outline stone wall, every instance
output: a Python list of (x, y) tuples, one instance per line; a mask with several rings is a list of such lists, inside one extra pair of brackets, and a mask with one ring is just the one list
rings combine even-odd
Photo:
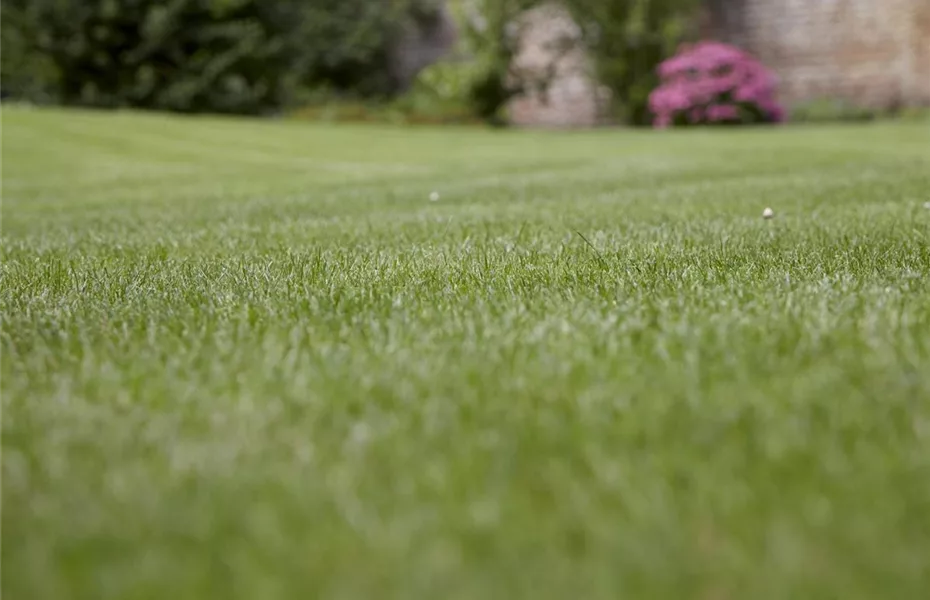
[(898, 105), (930, 105), (930, 0), (708, 0), (704, 34), (739, 46), (753, 54), (777, 73), (780, 79), (780, 96), (787, 105), (820, 98), (843, 99), (860, 106), (887, 107)]

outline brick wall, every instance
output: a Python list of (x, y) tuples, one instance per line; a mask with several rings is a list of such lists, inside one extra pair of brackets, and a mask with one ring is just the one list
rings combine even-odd
[(782, 100), (789, 104), (820, 98), (844, 99), (862, 106), (885, 107), (897, 104), (930, 105), (930, 0), (708, 0), (707, 34), (720, 40), (735, 44), (751, 52), (779, 75)]

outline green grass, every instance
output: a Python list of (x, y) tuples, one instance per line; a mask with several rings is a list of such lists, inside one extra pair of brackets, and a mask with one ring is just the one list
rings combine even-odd
[[(9, 109), (3, 112), (2, 354), (3, 460), (3, 593), (8, 600), (351, 598), (406, 599), (616, 598), (725, 600), (799, 598), (923, 598), (930, 583), (930, 212), (930, 129), (915, 123), (732, 131), (543, 133), (339, 126)], [(759, 217), (767, 205), (777, 212), (772, 222)]]

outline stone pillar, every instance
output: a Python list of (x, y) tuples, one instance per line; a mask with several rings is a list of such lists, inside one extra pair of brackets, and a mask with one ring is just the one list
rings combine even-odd
[(606, 121), (610, 99), (610, 91), (598, 83), (594, 70), (594, 65), (583, 43), (581, 30), (567, 9), (555, 1), (541, 5), (526, 12), (516, 21), (517, 48), (511, 66), (511, 83), (516, 83), (523, 91), (509, 101), (507, 111), (512, 125), (528, 127), (573, 128), (598, 126)]

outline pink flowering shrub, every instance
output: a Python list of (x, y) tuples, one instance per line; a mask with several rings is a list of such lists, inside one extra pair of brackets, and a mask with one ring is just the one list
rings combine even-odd
[(774, 75), (758, 61), (738, 48), (718, 42), (706, 41), (681, 50), (658, 66), (660, 85), (649, 95), (649, 107), (654, 117), (654, 126), (662, 128), (674, 125), (697, 124), (728, 124), (770, 122), (782, 122), (786, 114), (775, 98), (776, 80)]

